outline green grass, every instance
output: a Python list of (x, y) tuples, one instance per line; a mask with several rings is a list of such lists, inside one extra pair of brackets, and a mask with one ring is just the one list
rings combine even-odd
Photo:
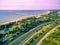
[[(28, 32), (24, 34), (21, 36), (20, 36), (16, 39), (9, 43), (8, 45), (12, 45), (22, 38), (24, 36), (35, 29), (38, 27), (44, 25), (42, 24), (32, 29)], [(47, 24), (46, 22), (45, 24)]]
[(34, 34), (24, 43), (21, 45), (31, 45), (32, 42), (36, 40), (34, 39), (36, 39), (44, 33), (42, 32), (44, 32), (48, 29), (54, 25), (52, 24), (47, 24), (49, 25), (45, 26), (37, 32)]
[(20, 36), (16, 39), (9, 43), (8, 45), (12, 45), (22, 38), (23, 36), (27, 34), (28, 32), (24, 34), (24, 35)]
[(21, 36), (20, 36), (16, 39), (9, 43), (8, 45), (12, 45), (22, 38), (24, 36), (35, 29), (36, 28), (43, 25), (43, 24), (40, 25), (32, 29), (28, 32), (24, 34)]
[(49, 35), (48, 34), (48, 38), (47, 36), (42, 42), (41, 45), (60, 45), (60, 27), (59, 27), (55, 29), (54, 32)]

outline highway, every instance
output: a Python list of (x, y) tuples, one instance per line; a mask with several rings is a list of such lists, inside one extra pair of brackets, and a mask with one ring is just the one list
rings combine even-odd
[(45, 35), (55, 27), (58, 25), (55, 25), (46, 31), (41, 35), (32, 43), (30, 44), (32, 45), (36, 45)]
[(33, 30), (24, 36), (19, 40), (15, 43), (12, 45), (21, 45), (28, 39), (37, 31), (41, 29), (42, 27), (47, 25), (48, 24), (52, 22), (48, 22), (43, 24), (42, 24), (38, 26), (36, 26), (38, 27), (33, 29), (35, 30)]

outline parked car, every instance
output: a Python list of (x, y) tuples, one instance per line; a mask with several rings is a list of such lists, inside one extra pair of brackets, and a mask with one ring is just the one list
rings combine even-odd
[(7, 40), (2, 40), (3, 43), (7, 42), (5, 41)]
[(11, 41), (15, 39), (13, 38), (8, 39)]

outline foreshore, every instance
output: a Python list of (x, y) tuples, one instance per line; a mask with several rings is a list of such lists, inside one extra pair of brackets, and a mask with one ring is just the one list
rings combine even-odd
[(12, 22), (24, 19), (30, 17), (35, 16), (36, 17), (40, 17), (40, 15), (42, 15), (50, 13), (50, 11), (47, 11), (46, 13), (35, 15), (22, 15), (21, 17), (10, 19), (8, 20), (7, 18), (8, 21), (3, 22), (2, 24), (6, 24)]
[(8, 23), (20, 20), (30, 17), (35, 16), (35, 17), (39, 17), (41, 15), (24, 15), (22, 16), (14, 19), (10, 19), (6, 22), (1, 23), (4, 24), (8, 24)]

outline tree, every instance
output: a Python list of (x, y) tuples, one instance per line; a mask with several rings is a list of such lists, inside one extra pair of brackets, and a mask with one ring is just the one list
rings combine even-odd
[(3, 30), (5, 27), (5, 25), (0, 25), (0, 30)]
[(2, 43), (3, 37), (3, 35), (0, 31), (0, 45), (3, 45), (3, 41)]
[(48, 13), (50, 20), (56, 20), (57, 16), (57, 12), (59, 11), (52, 10), (54, 11), (50, 11), (49, 15)]

